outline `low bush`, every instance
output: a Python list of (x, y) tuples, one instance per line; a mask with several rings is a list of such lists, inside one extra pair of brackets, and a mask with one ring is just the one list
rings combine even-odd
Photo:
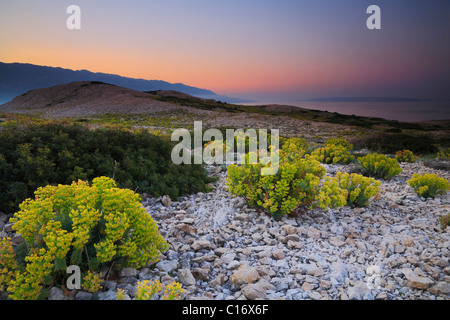
[(401, 151), (397, 151), (396, 154), (395, 159), (399, 162), (406, 162), (411, 163), (416, 161), (417, 159), (417, 158), (413, 153), (412, 151), (408, 150), (403, 150)]
[(174, 199), (188, 193), (209, 191), (207, 184), (213, 181), (201, 165), (175, 165), (171, 160), (171, 152), (174, 144), (144, 131), (133, 132), (122, 129), (102, 129), (90, 130), (80, 125), (69, 125), (51, 123), (42, 125), (5, 124), (0, 129), (0, 207), (0, 211), (11, 213), (17, 211), (19, 203), (30, 197), (37, 188), (48, 185), (68, 184), (79, 179), (90, 181), (95, 177), (106, 176), (114, 179), (120, 187), (128, 188), (157, 197), (167, 195)]
[(388, 180), (402, 172), (402, 171), (397, 160), (389, 158), (382, 154), (373, 153), (365, 156), (358, 159), (359, 164), (361, 165), (363, 174), (365, 174), (376, 178), (380, 178)]
[[(28, 199), (20, 205), (20, 209), (11, 220), (14, 230), (21, 234), (25, 241), (21, 250), (27, 250), (22, 259), (17, 253), (14, 260), (8, 263), (16, 263), (16, 270), (6, 289), (12, 299), (38, 299), (42, 294), (42, 288), (51, 284), (56, 284), (64, 278), (68, 264), (79, 266), (82, 273), (88, 273), (83, 284), (88, 290), (95, 290), (99, 284), (98, 277), (93, 273), (100, 271), (102, 264), (110, 265), (114, 263), (117, 268), (126, 266), (139, 267), (151, 262), (158, 261), (160, 254), (168, 249), (168, 244), (160, 234), (156, 223), (141, 205), (139, 195), (130, 190), (117, 188), (114, 180), (104, 177), (93, 179), (92, 186), (82, 181), (75, 182), (70, 185), (48, 186), (36, 190), (34, 199)], [(6, 272), (3, 278), (11, 276)], [(7, 246), (6, 251), (11, 252)]]
[(416, 173), (412, 177), (411, 179), (407, 181), (408, 185), (412, 187), (419, 197), (423, 197), (426, 198), (430, 197), (434, 197), (438, 194), (445, 194), (450, 188), (450, 184), (448, 180), (444, 178), (440, 177), (435, 174), (425, 174), (421, 175)]
[(344, 139), (336, 138), (330, 138), (325, 142), (325, 146), (333, 145), (338, 146), (344, 147), (347, 150), (351, 150), (353, 149), (353, 145), (351, 143)]
[(307, 154), (309, 150), (309, 144), (305, 139), (301, 138), (291, 138), (287, 139), (280, 139), (281, 149), (283, 151), (285, 158), (287, 158), (293, 161), (296, 158), (300, 158)]
[(395, 154), (396, 151), (405, 149), (410, 150), (415, 154), (423, 155), (426, 154), (435, 153), (439, 150), (436, 145), (439, 142), (429, 135), (390, 134), (383, 133), (356, 139), (353, 140), (353, 145), (359, 149), (365, 148), (374, 152), (384, 154)]
[(437, 158), (446, 160), (450, 160), (450, 148), (447, 148), (442, 150), (437, 153)]
[(278, 219), (285, 215), (292, 213), (297, 209), (304, 208), (339, 206), (346, 205), (341, 199), (345, 199), (346, 191), (336, 187), (332, 182), (325, 181), (321, 187), (321, 181), (325, 173), (325, 168), (317, 161), (307, 155), (303, 158), (295, 157), (296, 161), (291, 161), (285, 157), (284, 153), (280, 151), (279, 171), (274, 175), (261, 176), (261, 170), (264, 166), (260, 163), (256, 164), (249, 164), (247, 154), (245, 164), (239, 166), (231, 164), (228, 168), (228, 176), (227, 183), (229, 191), (236, 195), (245, 197), (249, 204), (263, 208), (268, 212), (276, 219)]
[(445, 230), (449, 225), (450, 227), (450, 213), (441, 217), (440, 218), (439, 220), (442, 228), (443, 229)]
[(352, 174), (337, 172), (336, 178), (338, 182), (339, 187), (347, 190), (348, 194), (346, 201), (348, 205), (354, 205), (360, 207), (369, 205), (370, 201), (374, 199), (379, 193), (381, 182), (372, 178), (367, 177), (354, 173)]
[(353, 155), (351, 155), (347, 148), (341, 145), (330, 144), (320, 148), (314, 150), (311, 154), (312, 157), (322, 163), (326, 164), (349, 163), (355, 159)]

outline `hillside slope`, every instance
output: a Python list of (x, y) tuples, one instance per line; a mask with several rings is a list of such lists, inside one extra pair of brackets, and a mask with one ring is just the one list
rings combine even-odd
[(0, 112), (23, 113), (55, 117), (68, 117), (89, 116), (98, 114), (113, 113), (151, 113), (176, 109), (179, 107), (171, 103), (157, 100), (155, 95), (99, 82), (84, 81), (80, 82), (73, 82), (48, 88), (38, 89), (32, 90), (13, 99), (12, 101), (0, 106)]

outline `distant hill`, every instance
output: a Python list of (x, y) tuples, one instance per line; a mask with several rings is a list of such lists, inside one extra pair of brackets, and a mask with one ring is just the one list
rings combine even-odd
[(128, 113), (152, 113), (176, 109), (180, 106), (167, 102), (158, 100), (158, 95), (133, 90), (97, 81), (83, 81), (79, 82), (71, 82), (67, 84), (58, 85), (47, 88), (35, 89), (16, 97), (11, 101), (0, 106), (0, 112), (13, 113), (17, 112), (31, 114), (54, 117), (78, 117), (91, 116), (99, 114), (113, 113), (117, 114)]
[(213, 99), (231, 103), (246, 102), (243, 100), (220, 95), (209, 90), (198, 88), (180, 83), (171, 83), (159, 80), (150, 80), (130, 78), (112, 74), (96, 73), (85, 70), (74, 71), (74, 70), (52, 67), (40, 66), (31, 64), (15, 63), (4, 63), (0, 62), (0, 104), (10, 101), (15, 97), (34, 89), (45, 88), (60, 84), (64, 84), (77, 81), (97, 81), (115, 85), (138, 91), (171, 90), (185, 93), (190, 95), (207, 99)]

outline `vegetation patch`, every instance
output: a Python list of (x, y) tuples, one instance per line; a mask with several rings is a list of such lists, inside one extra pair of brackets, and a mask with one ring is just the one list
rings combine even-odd
[(16, 211), (20, 203), (33, 195), (34, 190), (42, 186), (60, 184), (69, 184), (79, 179), (89, 181), (98, 176), (106, 176), (114, 179), (120, 187), (124, 187), (154, 196), (169, 195), (173, 200), (186, 193), (205, 192), (209, 190), (207, 184), (213, 181), (201, 165), (175, 165), (171, 160), (171, 151), (174, 144), (146, 131), (136, 131), (100, 128), (92, 131), (82, 125), (54, 123), (41, 124), (18, 122), (3, 123), (0, 129), (0, 174), (2, 178), (0, 182), (0, 211), (11, 213)]

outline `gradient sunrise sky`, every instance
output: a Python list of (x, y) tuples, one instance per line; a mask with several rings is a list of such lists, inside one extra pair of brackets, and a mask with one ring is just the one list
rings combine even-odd
[[(129, 77), (179, 82), (233, 96), (278, 100), (304, 99), (317, 97), (370, 96), (385, 96), (424, 98), (450, 98), (450, 1), (446, 0), (250, 0), (140, 0), (128, 1), (70, 0), (0, 0), (0, 62), (17, 62), (117, 74)], [(381, 8), (381, 30), (370, 30), (366, 27), (367, 7), (374, 4)], [(81, 30), (67, 30), (67, 6), (77, 4), (81, 9)]]

